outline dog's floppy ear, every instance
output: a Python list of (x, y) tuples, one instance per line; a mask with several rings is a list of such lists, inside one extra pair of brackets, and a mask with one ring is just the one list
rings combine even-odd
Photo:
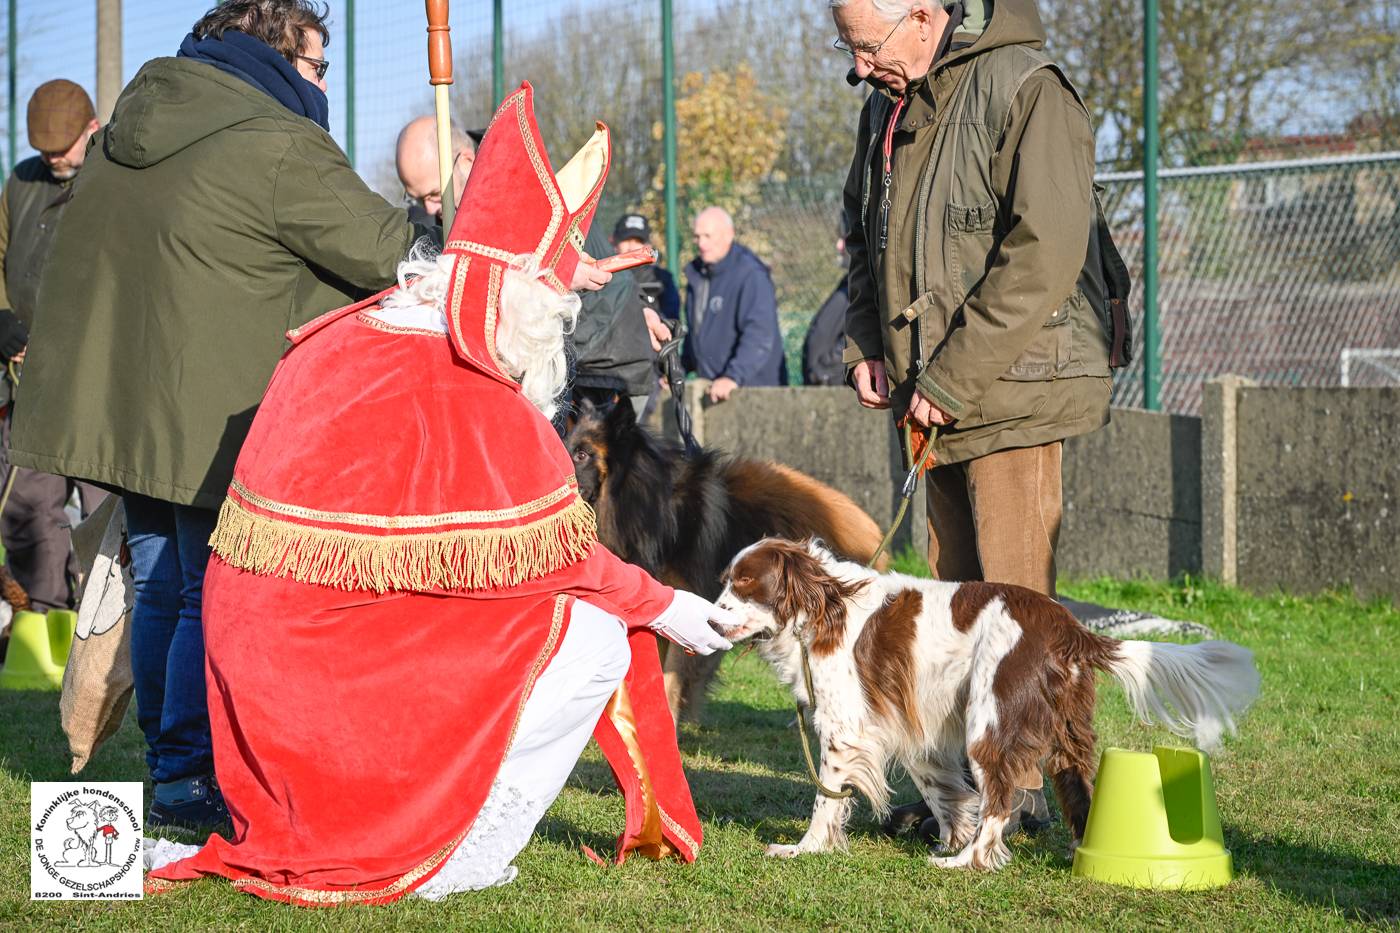
[(847, 615), (846, 601), (864, 589), (864, 583), (849, 584), (831, 575), (822, 564), (809, 552), (805, 543), (798, 545), (783, 542), (772, 545), (780, 559), (779, 598), (775, 613), (784, 624), (791, 624), (799, 615), (805, 616), (811, 635), (810, 646), (813, 653), (819, 655), (830, 653), (838, 647), (844, 633)]

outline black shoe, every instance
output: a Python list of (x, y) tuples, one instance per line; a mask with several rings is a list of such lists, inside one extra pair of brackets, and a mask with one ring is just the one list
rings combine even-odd
[(1034, 837), (1054, 822), (1054, 818), (1049, 811), (1047, 802), (1043, 789), (1038, 788), (1031, 790), (1018, 788), (1012, 800), (1012, 810), (1011, 817), (1003, 834), (1003, 838), (1007, 838), (1018, 830), (1023, 830), (1029, 837)]
[[(907, 833), (917, 827), (922, 835), (922, 824), (932, 818), (932, 811), (922, 799), (913, 803), (892, 808), (887, 818), (882, 824), (883, 831), (890, 836), (898, 836)], [(934, 835), (937, 839), (936, 821)]]
[(145, 827), (147, 831), (167, 828), (191, 830), (199, 834), (218, 833), (231, 836), (231, 821), (220, 790), (212, 774), (170, 783), (175, 785), (172, 802), (163, 802), (158, 799), (153, 800), (146, 819)]

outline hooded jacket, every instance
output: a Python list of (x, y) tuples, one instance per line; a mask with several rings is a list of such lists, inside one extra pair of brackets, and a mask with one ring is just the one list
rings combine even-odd
[[(17, 398), (11, 454), (14, 463), (182, 504), (214, 509), (223, 500), (238, 453), (271, 374), (286, 345), (284, 332), (324, 312), (391, 283), (417, 232), (405, 213), (366, 187), (328, 133), (237, 77), (191, 59), (162, 58), (147, 63), (124, 90), (84, 164), (44, 273), (37, 317)], [(344, 360), (346, 366), (372, 368), (374, 360)]]
[(916, 388), (956, 420), (939, 435), (935, 453), (940, 463), (959, 462), (1005, 449), (1040, 445), (1095, 429), (1108, 421), (1108, 335), (1086, 298), (1080, 281), (1099, 258), (1089, 247), (1093, 204), (1094, 139), (1089, 116), (1073, 87), (1042, 50), (1045, 34), (1032, 0), (973, 0), (948, 52), (904, 93), (892, 139), (890, 203), (887, 226), (882, 225), (883, 138), (901, 98), (879, 85), (867, 98), (843, 200), (851, 223), (846, 366), (872, 359), (885, 362), (895, 416), (903, 415)]
[(774, 386), (786, 384), (786, 368), (774, 288), (768, 267), (745, 247), (735, 241), (727, 255), (712, 265), (697, 257), (686, 266), (686, 309), (688, 332), (683, 351), (686, 369), (705, 379), (731, 378), (741, 386)]

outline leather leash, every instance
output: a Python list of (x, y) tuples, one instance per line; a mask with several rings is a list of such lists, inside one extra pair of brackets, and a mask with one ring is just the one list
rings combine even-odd
[[(901, 488), (901, 502), (891, 526), (866, 567), (873, 568), (901, 526), (916, 488), (918, 478), (931, 462), (939, 427), (935, 426), (931, 430), (917, 462), (909, 469)], [(810, 780), (822, 796), (832, 799), (845, 799), (853, 796), (854, 790), (846, 785), (835, 791), (827, 787), (820, 779), (811, 750), (806, 725), (806, 710), (802, 704), (796, 703), (798, 729)], [(815, 697), (808, 653), (802, 630), (798, 628), (795, 633), (799, 646), (803, 676), (809, 702)], [(907, 422), (903, 425), (905, 459), (906, 465), (913, 457), (913, 426)]]

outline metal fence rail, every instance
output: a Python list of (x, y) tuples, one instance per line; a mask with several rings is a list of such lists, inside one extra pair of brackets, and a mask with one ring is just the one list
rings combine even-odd
[[(1159, 302), (1163, 411), (1196, 413), (1203, 381), (1215, 375), (1234, 372), (1265, 384), (1325, 386), (1342, 384), (1344, 352), (1400, 348), (1400, 152), (1361, 156), (1161, 171)], [(1140, 273), (1142, 216), (1141, 173), (1117, 173), (1100, 177), (1107, 190), (1105, 205), (1125, 260)], [(1142, 401), (1141, 353), (1135, 364), (1116, 381), (1115, 403), (1137, 406)], [(1394, 368), (1355, 366), (1367, 384), (1395, 384)], [(1133, 313), (1141, 315), (1141, 297), (1134, 294)]]
[[(800, 373), (800, 349), (811, 318), (843, 276), (835, 247), (840, 195), (863, 94), (841, 80), (848, 63), (830, 49), (832, 26), (825, 4), (816, 0), (707, 0), (703, 4), (654, 0), (457, 0), (451, 5), (455, 57), (454, 118), (468, 127), (484, 126), (499, 89), (533, 81), (544, 140), (558, 159), (584, 140), (597, 117), (613, 128), (615, 161), (597, 221), (610, 229), (620, 212), (639, 208), (652, 219), (660, 245), (669, 224), (680, 247), (666, 261), (677, 273), (691, 257), (689, 224), (698, 208), (718, 202), (735, 214), (740, 239), (772, 267), (791, 375)], [(1400, 363), (1383, 351), (1400, 349), (1400, 152), (1364, 156), (1161, 170), (1159, 263), (1160, 401), (1165, 411), (1196, 412), (1203, 380), (1234, 371), (1269, 384), (1324, 385), (1395, 384)], [(330, 49), (331, 129), (365, 179), (393, 201), (403, 194), (393, 168), (393, 138), (406, 122), (433, 109), (426, 72), (423, 4), (418, 0), (333, 0)], [(38, 83), (62, 75), (94, 89), (97, 20), (81, 7), (58, 18), (43, 0), (3, 0), (12, 14), (3, 44), (16, 77), (15, 103), (0, 126), (17, 125), (7, 142), (25, 156), (23, 106)], [(150, 57), (173, 54), (181, 38), (214, 0), (125, 0), (121, 10), (124, 82)], [(1135, 173), (1102, 174), (1108, 210), (1121, 250), (1141, 283), (1143, 180)], [(680, 119), (674, 134), (666, 133), (663, 26), (664, 10), (672, 11), (674, 86)], [(1115, 402), (1142, 405), (1141, 290), (1134, 294), (1139, 362), (1116, 378)], [(671, 211), (663, 195), (667, 144), (675, 145), (678, 189)]]

